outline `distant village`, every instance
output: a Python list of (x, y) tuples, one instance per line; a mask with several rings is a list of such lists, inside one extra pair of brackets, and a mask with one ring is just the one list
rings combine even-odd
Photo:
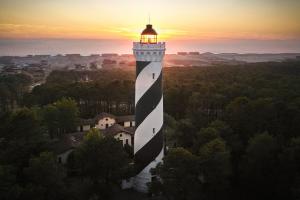
[[(63, 70), (88, 71), (104, 69), (104, 70), (117, 69), (134, 69), (135, 65), (134, 55), (129, 54), (103, 53), (105, 54), (93, 54), (88, 56), (84, 56), (79, 54), (67, 54), (63, 55), (59, 54), (54, 56), (50, 55), (28, 55), (23, 57), (21, 56), (4, 56), (0, 57), (0, 75), (18, 74), (22, 73), (30, 76), (34, 82), (31, 88), (43, 83), (52, 70)], [(231, 65), (237, 65), (249, 62), (278, 62), (286, 60), (295, 59), (300, 60), (300, 54), (247, 54), (226, 53), (216, 54), (208, 52), (204, 53), (196, 52), (179, 52), (176, 54), (166, 54), (164, 62), (164, 67), (187, 67), (196, 66), (200, 67), (205, 66), (212, 66), (220, 64)]]

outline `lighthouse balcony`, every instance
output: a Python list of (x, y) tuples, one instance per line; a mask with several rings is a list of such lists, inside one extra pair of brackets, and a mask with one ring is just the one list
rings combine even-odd
[(163, 58), (165, 53), (165, 44), (164, 42), (160, 42), (155, 44), (145, 44), (137, 42), (134, 42), (133, 46), (133, 50), (134, 56), (135, 56), (137, 61), (155, 61), (159, 62), (162, 61)]
[(133, 45), (133, 50), (137, 49), (142, 50), (142, 49), (147, 50), (152, 50), (150, 49), (155, 50), (160, 49), (165, 50), (165, 42), (151, 43), (146, 43), (134, 42)]

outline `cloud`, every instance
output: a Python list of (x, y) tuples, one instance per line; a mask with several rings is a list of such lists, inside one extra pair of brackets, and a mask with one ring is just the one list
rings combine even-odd
[[(114, 27), (102, 28), (97, 26), (87, 27), (79, 27), (57, 26), (38, 25), (24, 24), (0, 24), (0, 38), (79, 38), (102, 39), (125, 39), (134, 40), (139, 38), (142, 30), (135, 27)], [(160, 39), (176, 40), (180, 39), (193, 40), (216, 40), (239, 39), (275, 40), (299, 39), (299, 36), (294, 34), (274, 33), (260, 33), (236, 31), (234, 32), (225, 32), (217, 31), (213, 32), (205, 31), (201, 31), (196, 29), (192, 31), (181, 29), (167, 28), (162, 29), (157, 29)]]
[(55, 36), (55, 34), (68, 33), (72, 31), (67, 28), (63, 27), (52, 26), (40, 25), (20, 24), (0, 24), (0, 37), (5, 38), (5, 37), (10, 38), (18, 37), (25, 38), (38, 37), (51, 36)]
[(53, 26), (41, 25), (19, 24), (0, 24), (0, 38), (98, 38), (105, 37), (105, 35), (102, 30), (87, 28), (83, 27)]

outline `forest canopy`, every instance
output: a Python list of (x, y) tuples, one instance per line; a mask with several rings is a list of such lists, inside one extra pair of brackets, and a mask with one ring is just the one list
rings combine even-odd
[[(292, 61), (280, 62), (244, 64), (237, 66), (191, 67), (180, 67), (164, 68), (163, 73), (164, 110), (165, 114), (164, 133), (168, 151), (164, 160), (153, 172), (162, 177), (149, 185), (152, 194), (161, 195), (170, 199), (263, 199), (300, 199), (300, 193), (300, 134), (300, 63)], [(52, 199), (53, 192), (44, 188), (50, 184), (59, 188), (59, 192), (64, 199), (75, 198), (69, 193), (76, 190), (80, 176), (86, 176), (84, 188), (77, 190), (77, 199), (86, 199), (85, 192), (95, 190), (95, 184), (99, 186), (104, 179), (99, 174), (99, 179), (94, 180), (93, 174), (86, 175), (82, 167), (75, 167), (87, 158), (79, 156), (89, 149), (79, 148), (79, 155), (73, 154), (73, 161), (66, 166), (56, 165), (51, 150), (51, 141), (75, 130), (78, 118), (91, 118), (103, 111), (118, 115), (134, 114), (134, 92), (135, 70), (115, 69), (113, 70), (83, 71), (53, 71), (44, 84), (37, 86), (31, 91), (25, 90), (30, 84), (30, 79), (22, 76), (0, 77), (1, 110), (0, 141), (0, 198), (6, 199), (28, 197), (32, 197), (34, 191), (39, 191), (33, 196), (37, 198)], [(128, 167), (128, 159), (122, 150), (110, 139), (99, 139), (94, 148), (100, 153), (108, 145), (113, 144), (116, 156), (120, 156), (123, 168)], [(37, 185), (37, 176), (46, 172), (38, 172), (43, 166), (53, 174), (44, 180), (42, 189)], [(120, 172), (116, 169), (111, 173), (117, 173), (116, 179), (107, 181), (111, 184), (120, 181)], [(88, 163), (91, 169), (95, 169), (91, 157)], [(109, 162), (115, 161), (100, 154)], [(67, 124), (63, 123), (66, 115), (68, 119)], [(112, 197), (107, 193), (106, 198)], [(119, 163), (112, 163), (113, 167)], [(112, 189), (105, 188), (106, 192)], [(102, 167), (101, 163), (95, 163)]]

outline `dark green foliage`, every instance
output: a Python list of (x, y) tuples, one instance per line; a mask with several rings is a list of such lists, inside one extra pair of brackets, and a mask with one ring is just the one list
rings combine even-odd
[(22, 104), (23, 99), (23, 95), (27, 92), (28, 92), (29, 87), (32, 82), (32, 80), (28, 75), (22, 74), (17, 74), (13, 75), (0, 75), (0, 115), (4, 112), (9, 111), (14, 109), (19, 105), (17, 104)]
[(6, 200), (11, 199), (17, 199), (20, 194), (20, 190), (21, 188), (16, 183), (17, 180), (15, 172), (15, 168), (11, 165), (0, 165), (0, 199)]
[(129, 169), (129, 164), (130, 160), (128, 154), (124, 150), (121, 143), (112, 137), (103, 137), (100, 132), (94, 129), (90, 130), (81, 146), (75, 151), (75, 159), (77, 164), (80, 172), (80, 176), (87, 179), (91, 181), (90, 191), (89, 196), (95, 196), (107, 199), (112, 195), (112, 191), (113, 187), (119, 187), (121, 180), (125, 178), (127, 173)]
[(177, 134), (177, 130), (178, 122), (171, 116), (165, 113), (164, 116), (164, 130), (163, 128), (165, 140), (166, 146), (171, 147), (176, 147), (178, 142), (177, 140), (178, 138)]
[(134, 157), (133, 146), (128, 145), (130, 144), (125, 144), (124, 147), (125, 152), (129, 155), (129, 157), (133, 158)]
[[(229, 183), (228, 179), (231, 173), (230, 158), (230, 153), (226, 144), (226, 143), (220, 136), (221, 129), (211, 127), (200, 129), (197, 135), (197, 140), (195, 147), (195, 154), (198, 155), (200, 164), (201, 174), (203, 181), (203, 186), (204, 190), (203, 193), (205, 199), (217, 199), (222, 198), (226, 199), (228, 196)], [(211, 125), (215, 125), (217, 123)]]
[[(92, 117), (101, 112), (107, 112), (117, 114), (132, 114), (134, 111), (134, 71), (126, 71), (119, 69), (121, 70), (102, 70), (90, 72), (64, 71), (53, 71), (49, 76), (46, 83), (33, 89), (32, 93), (27, 95), (25, 99), (25, 104), (29, 106), (34, 105), (46, 105), (54, 102), (64, 97), (70, 97), (76, 101), (79, 106), (79, 110), (82, 117)], [(86, 82), (82, 81), (88, 76), (91, 82)]]
[(0, 163), (11, 164), (16, 165), (18, 169), (23, 167), (27, 163), (30, 156), (34, 155), (38, 155), (41, 150), (45, 149), (48, 137), (44, 133), (42, 126), (40, 124), (40, 120), (37, 115), (34, 111), (27, 108), (23, 109), (17, 111), (17, 112), (6, 115), (3, 124), (0, 128), (0, 135), (1, 141), (0, 150)]
[(63, 179), (65, 178), (64, 169), (57, 164), (55, 156), (51, 153), (47, 152), (43, 152), (37, 157), (33, 158), (29, 160), (29, 166), (23, 170), (26, 177), (27, 183), (21, 196), (25, 199), (37, 199), (35, 200), (43, 199), (47, 200), (58, 199), (65, 199), (66, 197)]
[(199, 169), (198, 158), (192, 154), (188, 151), (182, 148), (176, 148), (170, 150), (167, 155), (164, 159), (164, 163), (160, 165), (156, 168), (156, 173), (162, 180), (162, 184), (156, 181), (151, 185), (150, 189), (152, 189), (154, 193), (158, 194), (157, 190), (161, 187), (160, 189), (168, 198), (177, 200), (188, 199), (199, 199), (201, 192), (201, 172)]
[[(160, 176), (149, 187), (154, 195), (164, 195), (170, 199), (192, 199), (215, 200), (221, 199), (240, 200), (280, 199), (292, 200), (300, 198), (300, 170), (299, 166), (300, 144), (299, 140), (300, 126), (300, 62), (289, 61), (280, 63), (257, 63), (238, 66), (196, 67), (186, 68), (164, 68), (164, 100), (165, 116), (164, 132), (166, 143), (169, 149), (164, 161), (154, 172)], [(97, 133), (91, 134), (80, 148), (70, 154), (68, 165), (57, 167), (52, 156), (41, 152), (47, 151), (51, 139), (74, 130), (77, 117), (93, 117), (102, 111), (117, 114), (134, 114), (134, 85), (135, 71), (117, 70), (101, 70), (89, 72), (67, 71), (55, 71), (51, 73), (45, 84), (36, 87), (28, 94), (29, 79), (23, 75), (0, 77), (0, 199), (56, 199), (61, 197), (65, 199), (108, 199), (123, 177), (131, 177), (128, 155), (133, 150), (120, 144), (112, 138), (103, 138)], [(58, 198), (48, 185), (59, 186), (61, 194)], [(61, 171), (57, 169), (62, 167), (67, 171), (67, 176)], [(21, 104), (30, 107), (16, 110)], [(85, 77), (89, 78), (90, 82), (85, 82)]]
[[(38, 156), (42, 151), (46, 150), (49, 138), (45, 133), (45, 131), (41, 125), (41, 121), (36, 113), (33, 109), (23, 108), (13, 113), (7, 114), (4, 118), (0, 128), (0, 142), (0, 172), (1, 180), (0, 187), (1, 193), (0, 197), (3, 199), (26, 199), (27, 193), (29, 190), (33, 189), (32, 183), (28, 181), (27, 176), (24, 171), (30, 164), (30, 160), (32, 156)], [(34, 199), (36, 194), (27, 196), (30, 199)], [(42, 171), (35, 171), (38, 174)]]
[(279, 152), (279, 147), (276, 141), (272, 136), (267, 133), (262, 133), (264, 134), (259, 134), (250, 139), (248, 147), (246, 149), (246, 153), (244, 157), (244, 161), (241, 167), (242, 175), (242, 183), (246, 185), (247, 191), (249, 198), (257, 198), (255, 194), (260, 193), (259, 199), (271, 199), (276, 198), (284, 191), (280, 190), (278, 186), (279, 182), (278, 179), (280, 175), (278, 172), (278, 168), (279, 162), (278, 158)]
[(78, 122), (78, 117), (79, 113), (77, 105), (75, 101), (69, 98), (61, 98), (63, 99), (57, 101), (50, 105), (45, 106), (42, 111), (43, 121), (47, 128), (51, 137), (57, 136), (61, 136), (63, 134), (76, 130), (76, 126)]

